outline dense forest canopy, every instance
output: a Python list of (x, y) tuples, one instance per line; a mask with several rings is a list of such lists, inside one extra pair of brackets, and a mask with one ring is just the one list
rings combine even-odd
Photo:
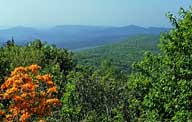
[[(20, 121), (27, 122), (41, 121), (56, 122), (60, 122), (64, 121), (69, 122), (117, 122), (144, 121), (148, 122), (155, 121), (178, 121), (184, 122), (192, 120), (192, 35), (192, 8), (185, 10), (181, 8), (177, 17), (171, 14), (167, 15), (173, 27), (169, 32), (164, 33), (160, 35), (159, 49), (150, 47), (152, 52), (146, 52), (142, 58), (137, 59), (135, 63), (132, 63), (132, 69), (130, 73), (124, 72), (116, 68), (111, 60), (100, 61), (100, 57), (96, 68), (92, 65), (87, 65), (84, 63), (79, 63), (78, 60), (85, 62), (89, 57), (82, 58), (84, 54), (76, 54), (77, 58), (70, 52), (65, 49), (56, 47), (42, 42), (39, 39), (22, 46), (15, 45), (14, 40), (7, 42), (0, 50), (0, 121), (11, 121), (16, 122)], [(139, 50), (142, 52), (146, 47), (148, 40), (156, 38), (152, 36), (150, 37), (140, 35), (138, 40), (142, 40), (142, 44), (136, 44), (133, 52)], [(119, 60), (116, 56), (121, 53), (121, 49), (115, 49), (120, 52), (111, 52), (115, 61)], [(132, 43), (119, 43), (120, 47), (128, 46)], [(125, 60), (130, 65), (129, 59), (124, 54), (121, 58), (125, 56)], [(151, 45), (157, 45), (154, 41)], [(105, 46), (99, 49), (104, 50)], [(112, 44), (108, 46), (114, 48)]]
[(142, 57), (144, 52), (147, 51), (151, 51), (155, 53), (159, 51), (158, 47), (157, 49), (157, 45), (159, 42), (159, 35), (143, 34), (138, 34), (140, 35), (136, 35), (132, 36), (125, 40), (118, 42), (101, 46), (89, 49), (80, 50), (75, 52), (74, 56), (79, 64), (87, 66), (93, 66), (97, 67), (98, 66), (105, 60), (110, 61), (110, 63), (114, 65), (116, 68), (129, 72), (131, 71), (131, 64), (136, 61), (139, 61)]

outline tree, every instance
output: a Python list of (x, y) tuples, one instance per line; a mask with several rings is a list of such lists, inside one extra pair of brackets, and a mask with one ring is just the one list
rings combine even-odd
[(10, 47), (15, 45), (15, 42), (13, 36), (12, 39), (7, 41), (6, 44), (7, 47)]
[(39, 70), (41, 67), (37, 65), (30, 65), (32, 66), (24, 67), (18, 67), (13, 71), (8, 79), (2, 84), (0, 88), (1, 90), (0, 99), (1, 101), (8, 100), (8, 108), (3, 111), (0, 112), (0, 113), (5, 115), (5, 119), (8, 121), (15, 122), (22, 121), (20, 122), (25, 122), (30, 120), (33, 119), (41, 120), (44, 116), (51, 114), (52, 108), (52, 107), (57, 105), (60, 103), (58, 98), (56, 96), (57, 90), (56, 86), (52, 80), (51, 75), (49, 74), (41, 75), (39, 74)]
[(46, 73), (44, 74), (49, 73), (53, 74), (53, 79), (57, 86), (59, 92), (58, 96), (60, 99), (63, 95), (63, 93), (64, 87), (66, 83), (66, 77), (68, 73), (72, 70), (75, 65), (74, 61), (73, 60), (72, 53), (71, 53), (65, 49), (61, 48), (57, 48), (51, 45), (49, 45), (45, 43), (43, 43), (39, 40), (34, 40), (36, 41), (31, 42), (27, 45), (21, 46), (16, 45), (10, 46), (9, 47), (5, 46), (0, 48), (0, 84), (4, 83), (4, 78), (8, 76), (15, 67), (22, 66), (27, 66), (33, 64), (37, 64), (41, 66), (42, 68), (41, 72)]
[(66, 85), (64, 94), (62, 99), (61, 100), (63, 104), (62, 109), (62, 113), (63, 121), (75, 122), (82, 121), (91, 121), (95, 122), (102, 121), (113, 122), (124, 121), (126, 120), (126, 116), (124, 111), (126, 107), (124, 107), (125, 103), (127, 99), (126, 92), (126, 84), (127, 80), (126, 79), (122, 73), (116, 71), (114, 67), (108, 62), (104, 61), (101, 66), (99, 66), (97, 70), (91, 67), (86, 67), (78, 66), (75, 70), (75, 71), (70, 72), (67, 78), (67, 83)]
[(155, 55), (151, 53), (146, 53), (143, 60), (135, 65), (134, 72), (130, 77), (129, 82), (130, 99), (129, 109), (131, 110), (132, 120), (135, 121), (182, 121), (187, 121), (192, 120), (192, 111), (191, 109), (192, 103), (191, 99), (192, 97), (192, 40), (191, 36), (192, 30), (192, 8), (189, 8), (189, 10), (185, 10), (181, 8), (179, 12), (178, 18), (174, 17), (172, 14), (168, 14), (168, 17), (174, 27), (168, 32), (162, 35), (160, 41), (160, 46), (161, 52)]

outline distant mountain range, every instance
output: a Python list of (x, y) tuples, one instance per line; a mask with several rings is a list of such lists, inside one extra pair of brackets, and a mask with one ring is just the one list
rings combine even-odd
[(146, 28), (138, 26), (132, 25), (120, 27), (113, 27), (97, 26), (93, 26), (65, 25), (63, 26), (57, 26), (52, 28), (46, 29), (39, 29), (24, 27), (16, 27), (8, 29), (4, 29), (0, 30), (0, 44), (4, 43), (5, 42), (13, 37), (16, 43), (19, 44), (24, 44), (30, 41), (32, 41), (36, 39), (41, 39), (39, 40), (45, 41), (51, 44), (54, 44), (58, 47), (62, 47), (69, 49), (76, 49), (101, 45), (117, 41), (126, 39), (130, 36), (136, 35), (139, 34), (148, 34), (159, 35), (161, 31), (162, 32), (165, 32), (169, 30), (168, 28), (162, 28), (152, 27)]

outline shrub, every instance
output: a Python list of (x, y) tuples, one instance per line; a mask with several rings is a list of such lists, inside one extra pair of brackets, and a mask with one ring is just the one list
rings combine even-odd
[(6, 121), (19, 121), (24, 122), (30, 120), (41, 120), (45, 116), (50, 114), (53, 106), (59, 105), (59, 100), (55, 97), (57, 93), (57, 89), (55, 84), (53, 82), (50, 74), (40, 75), (38, 71), (42, 68), (41, 67), (37, 65), (30, 65), (32, 66), (23, 67), (19, 67), (15, 68), (15, 69), (7, 79), (1, 86), (0, 89), (1, 89), (0, 100), (3, 101), (8, 100), (7, 105), (8, 103), (8, 109), (2, 110), (0, 113), (6, 116), (4, 116)]

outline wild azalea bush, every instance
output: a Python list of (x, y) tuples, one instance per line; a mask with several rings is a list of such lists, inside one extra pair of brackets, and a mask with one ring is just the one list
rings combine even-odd
[(9, 122), (16, 121), (26, 122), (27, 121), (35, 118), (42, 121), (43, 117), (50, 114), (53, 106), (56, 106), (60, 104), (59, 99), (56, 98), (57, 90), (56, 86), (53, 82), (50, 74), (40, 75), (39, 76), (39, 71), (41, 67), (35, 64), (27, 67), (17, 67), (11, 74), (9, 78), (1, 85), (0, 90), (0, 100), (6, 100), (11, 101), (7, 110), (1, 110), (0, 113), (4, 115), (5, 116), (5, 120)]

